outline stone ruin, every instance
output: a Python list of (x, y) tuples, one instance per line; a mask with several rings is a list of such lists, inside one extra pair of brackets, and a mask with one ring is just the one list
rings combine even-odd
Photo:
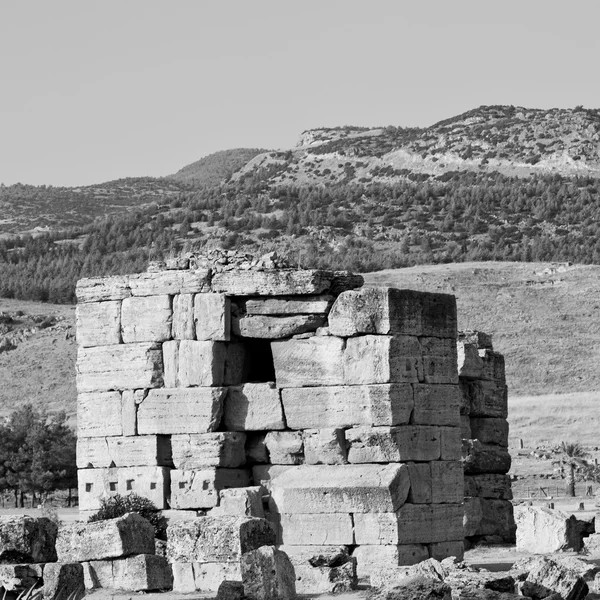
[[(282, 555), (293, 564), (298, 592), (311, 593), (343, 589), (375, 573), (431, 558), (462, 557), (464, 540), (514, 538), (506, 446), (506, 390), (502, 357), (473, 335), (458, 339), (455, 297), (449, 295), (362, 286), (362, 277), (345, 272), (282, 269), (271, 261), (226, 262), (216, 265), (176, 263), (176, 269), (79, 281), (77, 288), (78, 477), (80, 510), (84, 516), (97, 510), (103, 497), (134, 492), (153, 501), (170, 521), (166, 554), (176, 591), (215, 591), (224, 580), (248, 581), (248, 565), (282, 564)], [(99, 578), (88, 568), (86, 586)], [(504, 514), (501, 526), (491, 523)]]

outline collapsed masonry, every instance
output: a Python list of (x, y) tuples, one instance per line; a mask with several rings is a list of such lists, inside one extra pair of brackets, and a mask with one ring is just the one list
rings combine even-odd
[[(361, 578), (382, 567), (412, 564), (430, 557), (462, 556), (464, 476), (461, 461), (461, 396), (458, 376), (456, 303), (453, 296), (387, 288), (362, 288), (362, 277), (340, 272), (264, 269), (248, 265), (242, 270), (174, 270), (80, 281), (77, 287), (78, 466), (80, 510), (96, 511), (103, 496), (135, 492), (170, 510), (172, 518), (236, 514), (270, 519), (279, 545), (290, 557), (300, 579), (310, 557), (348, 547)], [(171, 555), (175, 590), (214, 589), (215, 578), (236, 579), (239, 566), (178, 552)]]

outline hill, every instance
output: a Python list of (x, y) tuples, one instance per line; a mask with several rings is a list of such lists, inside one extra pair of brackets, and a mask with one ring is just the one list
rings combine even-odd
[[(585, 426), (588, 434), (594, 431), (594, 415), (588, 408), (595, 398), (600, 398), (600, 371), (597, 366), (600, 358), (600, 266), (564, 265), (541, 263), (470, 263), (406, 268), (366, 274), (367, 285), (385, 284), (420, 290), (453, 293), (457, 296), (460, 329), (479, 329), (493, 334), (494, 347), (505, 355), (511, 403), (515, 408), (514, 435), (528, 439), (541, 438), (548, 432), (542, 428), (527, 434), (533, 418), (517, 399), (524, 396), (562, 395), (552, 401), (552, 422), (562, 424), (561, 436), (566, 429)], [(17, 349), (0, 353), (0, 415), (5, 414), (22, 402), (33, 401), (53, 409), (65, 408), (73, 418), (75, 411), (74, 365), (76, 348), (72, 335), (74, 320), (74, 307), (0, 300), (0, 311), (9, 312), (20, 309), (27, 314), (60, 317), (55, 326), (39, 330), (17, 345)], [(572, 399), (574, 393), (584, 394), (580, 411), (577, 403), (561, 402), (560, 398)], [(543, 406), (543, 399), (530, 406)]]

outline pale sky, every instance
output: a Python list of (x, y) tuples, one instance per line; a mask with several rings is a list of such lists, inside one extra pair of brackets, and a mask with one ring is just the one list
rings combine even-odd
[(164, 176), (214, 151), (238, 147), (286, 148), (293, 146), (302, 130), (323, 126), (354, 125), (426, 126), (483, 104), (510, 104), (536, 108), (600, 107), (600, 37), (597, 32), (600, 13), (598, 0), (411, 0), (251, 0), (101, 0), (0, 0), (0, 182), (63, 185), (82, 185), (130, 176)]

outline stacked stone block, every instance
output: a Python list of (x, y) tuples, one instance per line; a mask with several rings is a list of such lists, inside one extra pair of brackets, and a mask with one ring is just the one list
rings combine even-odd
[(490, 336), (481, 332), (471, 331), (459, 333), (458, 350), (460, 390), (462, 399), (461, 412), (461, 423), (465, 480), (465, 538), (469, 544), (483, 540), (488, 543), (514, 542), (516, 527), (513, 514), (511, 482), (507, 474), (512, 463), (508, 450), (508, 407), (504, 357), (493, 350)]
[[(208, 270), (168, 271), (81, 281), (78, 285), (78, 455), (80, 508), (95, 511), (102, 497), (131, 491), (152, 499), (159, 507), (205, 519), (266, 518), (272, 523), (276, 541), (315, 588), (343, 572), (352, 580), (380, 568), (411, 564), (430, 557), (462, 556), (463, 484), (456, 340), (456, 306), (454, 297), (387, 288), (358, 289), (363, 279), (343, 272), (289, 270), (237, 270), (218, 272)], [(173, 549), (166, 554), (173, 566), (176, 589), (214, 589), (219, 578), (239, 577), (240, 560), (188, 559)], [(346, 557), (317, 562), (320, 576), (305, 571), (315, 556)]]

